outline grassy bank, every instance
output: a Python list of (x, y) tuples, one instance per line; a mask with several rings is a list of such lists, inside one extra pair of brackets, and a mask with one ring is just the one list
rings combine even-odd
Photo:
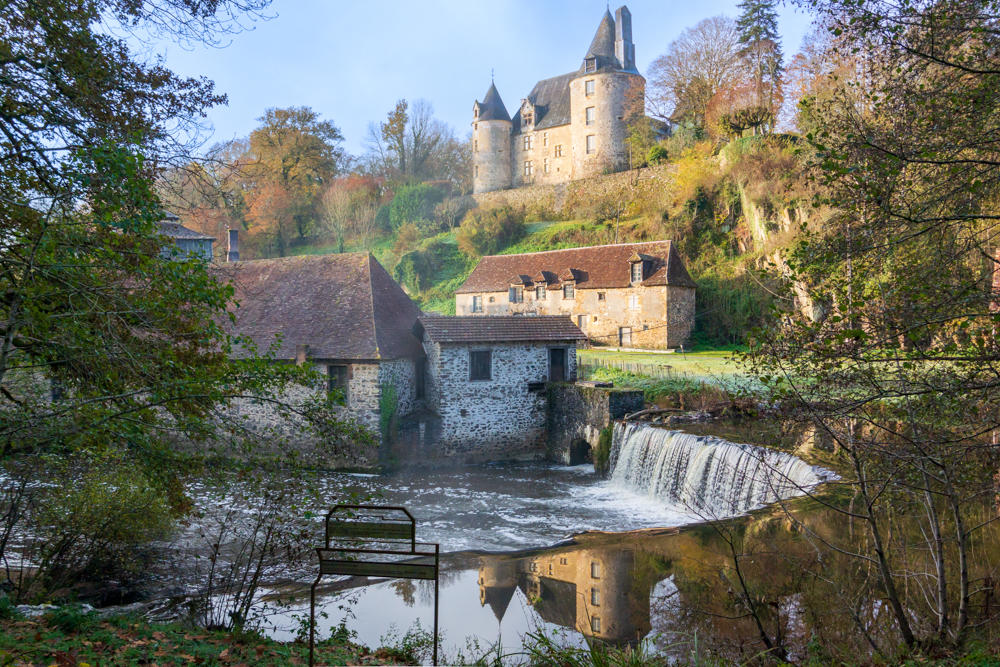
[[(250, 633), (233, 633), (203, 630), (179, 623), (151, 623), (138, 616), (116, 616), (102, 619), (93, 613), (85, 614), (72, 607), (61, 607), (42, 617), (31, 619), (23, 618), (9, 609), (0, 623), (0, 665), (35, 666), (95, 666), (151, 664), (162, 665), (233, 665), (278, 666), (308, 664), (308, 645), (303, 642), (281, 643)], [(398, 648), (373, 650), (350, 642), (346, 637), (336, 637), (317, 643), (316, 665), (372, 664), (419, 664), (419, 657)]]

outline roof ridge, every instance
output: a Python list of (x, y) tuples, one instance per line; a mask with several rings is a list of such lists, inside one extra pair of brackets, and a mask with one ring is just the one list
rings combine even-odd
[(654, 243), (663, 243), (672, 244), (672, 240), (660, 240), (656, 241), (644, 241), (628, 243), (606, 244), (590, 246), (579, 246), (572, 248), (566, 248), (529, 252), (521, 253), (501, 254), (484, 256), (482, 259), (494, 257), (514, 257), (526, 255), (533, 255), (562, 252), (574, 250), (582, 250), (612, 247), (622, 247), (636, 245), (644, 245)]
[(366, 269), (368, 274), (369, 296), (371, 307), (371, 323), (373, 338), (375, 345), (375, 359), (381, 359), (379, 333), (375, 308), (375, 289), (372, 268), (372, 263), (373, 257), (370, 251), (366, 251)]
[(231, 264), (262, 263), (269, 262), (279, 262), (293, 260), (330, 258), (345, 258), (364, 255), (369, 255), (372, 253), (365, 251), (356, 251), (358, 252), (342, 253), (302, 254), (298, 255), (290, 255), (278, 257), (262, 258), (238, 260), (237, 262), (227, 262)]

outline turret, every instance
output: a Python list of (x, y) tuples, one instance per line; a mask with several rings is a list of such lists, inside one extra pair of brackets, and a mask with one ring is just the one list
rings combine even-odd
[(573, 178), (584, 178), (627, 168), (628, 164), (626, 120), (635, 104), (642, 113), (645, 81), (635, 68), (634, 46), (631, 40), (631, 15), (627, 7), (623, 6), (616, 11), (617, 21), (608, 11), (604, 14), (576, 77), (570, 81), (571, 133), (573, 161)]
[(474, 106), (473, 131), (473, 192), (479, 193), (511, 187), (511, 137), (512, 121), (493, 82), (481, 102), (477, 101)]

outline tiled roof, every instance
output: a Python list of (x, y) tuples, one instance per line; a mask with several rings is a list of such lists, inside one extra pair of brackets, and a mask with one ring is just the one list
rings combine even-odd
[(560, 342), (585, 340), (586, 336), (572, 321), (568, 316), (424, 316), (418, 319), (424, 335), (429, 340), (440, 343), (537, 342)]
[(495, 120), (511, 121), (510, 117), (494, 83), (491, 84), (482, 102), (478, 102), (479, 108), (479, 114), (477, 119), (482, 121)]
[[(178, 222), (172, 221), (169, 217), (166, 219), (157, 223), (160, 234), (174, 239), (197, 240), (215, 240), (215, 238), (185, 227)], [(176, 220), (176, 216), (172, 219)]]
[[(537, 82), (527, 98), (535, 107), (534, 129), (539, 130), (564, 125), (570, 123), (570, 93), (569, 82), (580, 74), (576, 71)], [(513, 134), (519, 134), (521, 127), (521, 115), (519, 109), (513, 120)]]
[[(671, 240), (639, 243), (597, 246), (512, 255), (497, 255), (483, 257), (465, 282), (455, 293), (499, 292), (506, 291), (510, 285), (510, 277), (514, 275), (544, 276), (548, 279), (554, 276), (575, 276), (577, 289), (598, 289), (630, 286), (630, 259), (635, 253), (647, 258), (642, 286), (664, 285), (690, 287), (696, 287)], [(547, 284), (553, 284), (553, 280), (547, 280)]]
[(234, 285), (237, 303), (235, 332), (250, 337), (262, 353), (280, 338), (276, 352), (277, 359), (294, 359), (298, 345), (307, 344), (309, 357), (319, 359), (370, 360), (420, 357), (423, 353), (420, 342), (413, 333), (413, 326), (421, 312), (379, 263), (368, 253), (350, 253), (236, 262), (220, 266), (216, 270)]
[(597, 69), (600, 70), (609, 68), (620, 69), (615, 52), (615, 21), (608, 9), (601, 21), (585, 57), (586, 58), (597, 58)]

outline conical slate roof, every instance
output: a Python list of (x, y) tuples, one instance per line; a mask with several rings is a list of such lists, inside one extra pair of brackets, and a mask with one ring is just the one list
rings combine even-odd
[(494, 83), (492, 82), (482, 102), (479, 102), (479, 111), (478, 120), (484, 121), (493, 120), (511, 121), (510, 117)]
[(609, 10), (607, 9), (597, 30), (587, 53), (585, 57), (604, 57), (615, 59), (615, 21)]

